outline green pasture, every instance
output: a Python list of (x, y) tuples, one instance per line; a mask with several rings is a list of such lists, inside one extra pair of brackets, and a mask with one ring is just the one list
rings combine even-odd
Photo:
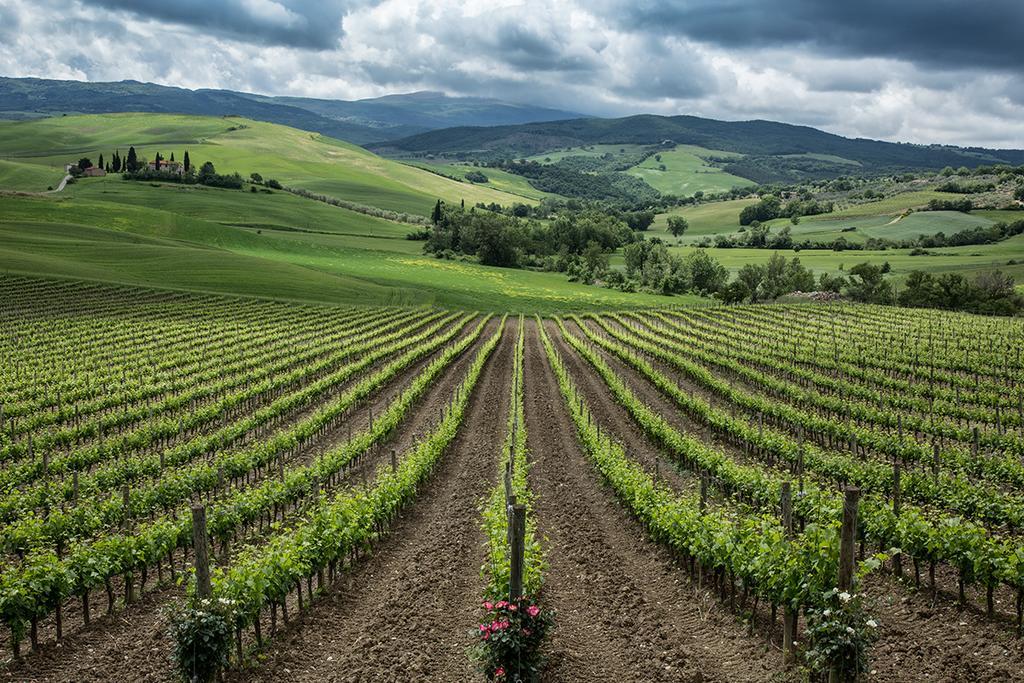
[[(320, 302), (430, 304), (454, 308), (541, 313), (660, 305), (698, 301), (696, 297), (664, 297), (621, 292), (569, 282), (563, 274), (485, 267), (471, 262), (439, 260), (422, 254), (422, 244), (403, 237), (412, 228), (280, 193), (271, 195), (207, 188), (191, 196), (175, 185), (154, 186), (111, 178), (80, 182), (68, 195), (37, 197), (0, 194), (0, 272), (66, 277), (160, 287)], [(286, 229), (316, 226), (316, 233)], [(317, 217), (300, 215), (309, 208)]]
[(429, 171), (433, 171), (462, 179), (463, 182), (470, 183), (465, 178), (466, 174), (476, 170), (487, 176), (488, 182), (481, 185), (524, 198), (538, 200), (548, 197), (558, 197), (559, 195), (542, 191), (532, 186), (526, 178), (497, 168), (476, 167), (465, 164), (424, 162), (419, 160), (413, 161), (409, 160), (404, 163)]
[(140, 113), (58, 117), (29, 121), (0, 121), (0, 157), (58, 168), (85, 155), (96, 163), (101, 152), (108, 161), (116, 148), (124, 157), (132, 144), (141, 158), (153, 159), (158, 151), (168, 160), (173, 152), (179, 162), (187, 149), (194, 166), (211, 160), (221, 173), (238, 172), (247, 177), (253, 171), (291, 186), (296, 186), (354, 202), (402, 212), (427, 214), (436, 200), (508, 204), (525, 199), (492, 188), (458, 182), (372, 154), (363, 148), (317, 134), (279, 125), (232, 117), (204, 117)]
[(60, 167), (54, 167), (11, 161), (0, 158), (0, 188), (12, 190), (35, 192), (45, 191), (50, 187), (56, 188), (65, 174)]
[[(1018, 281), (1024, 280), (1024, 236), (1018, 236), (997, 244), (933, 249), (928, 255), (910, 256), (910, 250), (890, 250), (874, 251), (852, 250), (838, 252), (827, 250), (784, 251), (780, 253), (788, 258), (796, 256), (800, 258), (800, 262), (816, 272), (843, 273), (855, 265), (866, 261), (881, 264), (888, 261), (892, 270), (892, 275), (898, 282), (914, 269), (936, 273), (959, 272), (971, 277), (979, 273), (998, 269), (1014, 275)], [(764, 263), (770, 256), (772, 251), (761, 249), (725, 249), (711, 248), (706, 250), (734, 274), (747, 263)], [(696, 247), (670, 247), (673, 253), (684, 255)], [(1007, 265), (1010, 260), (1018, 261), (1013, 265)]]
[(739, 155), (711, 150), (693, 146), (681, 145), (670, 150), (659, 152), (660, 162), (654, 154), (627, 172), (641, 178), (660, 192), (682, 196), (692, 195), (698, 191), (709, 193), (726, 191), (736, 187), (754, 186), (753, 181), (727, 173), (705, 158), (709, 156), (720, 157), (738, 157)]

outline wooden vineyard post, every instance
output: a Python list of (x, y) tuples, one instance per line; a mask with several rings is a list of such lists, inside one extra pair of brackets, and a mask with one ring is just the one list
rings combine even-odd
[(791, 482), (787, 480), (782, 483), (781, 488), (781, 510), (782, 524), (788, 539), (793, 537), (793, 514), (792, 499)]
[(840, 591), (850, 591), (853, 586), (858, 505), (861, 492), (858, 487), (846, 487), (844, 494), (843, 519), (840, 534), (840, 562), (838, 570), (838, 587)]
[(205, 507), (198, 505), (192, 507), (192, 519), (193, 541), (195, 560), (195, 568), (197, 597), (201, 599), (209, 599), (212, 594), (212, 590), (210, 578), (209, 557), (206, 524), (206, 514)]
[(395, 449), (391, 449), (390, 457), (391, 461), (391, 469), (394, 473), (397, 469), (397, 458)]
[(709, 477), (708, 472), (702, 469), (700, 483), (700, 507), (699, 507), (701, 514), (705, 511), (707, 504)]
[(515, 601), (523, 595), (523, 576), (525, 545), (526, 515), (526, 506), (521, 504), (512, 504), (512, 517), (510, 527), (511, 532), (510, 551), (510, 566), (509, 601)]
[[(784, 665), (787, 669), (791, 668), (796, 660), (794, 643), (796, 631), (796, 619), (797, 613), (787, 603), (783, 611), (783, 643)], [(785, 480), (781, 487), (781, 508), (782, 524), (787, 538), (793, 538), (792, 496), (791, 483)]]
[(938, 482), (940, 469), (940, 451), (938, 443), (934, 441), (933, 446), (933, 461), (932, 465), (933, 473), (933, 477), (936, 483)]
[[(842, 524), (840, 532), (840, 558), (838, 570), (838, 588), (840, 592), (853, 593), (853, 587), (855, 556), (855, 546), (859, 498), (862, 492), (856, 487), (846, 487), (844, 494), (844, 500)], [(844, 680), (841, 673), (837, 667), (833, 665), (829, 672), (829, 683), (840, 683)]]
[[(898, 459), (894, 461), (893, 470), (893, 511), (895, 518), (899, 518), (901, 510), (901, 464)], [(901, 553), (897, 551), (894, 555), (893, 560), (893, 569), (897, 578), (902, 578), (902, 560)]]

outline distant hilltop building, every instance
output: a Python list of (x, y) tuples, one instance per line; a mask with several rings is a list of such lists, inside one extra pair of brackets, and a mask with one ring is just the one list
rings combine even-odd
[(152, 161), (148, 162), (147, 166), (150, 170), (181, 175), (184, 173), (184, 166), (181, 162), (175, 161), (159, 160), (161, 161)]

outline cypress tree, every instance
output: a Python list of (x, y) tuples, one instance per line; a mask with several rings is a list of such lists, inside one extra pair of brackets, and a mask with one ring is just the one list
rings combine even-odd
[(175, 161), (174, 153), (172, 152), (170, 157), (170, 161), (173, 162)]
[(436, 225), (440, 222), (442, 214), (442, 203), (440, 199), (438, 199), (433, 210), (431, 218), (433, 224)]
[(133, 146), (130, 146), (127, 157), (125, 168), (128, 172), (133, 172), (138, 170), (138, 160), (136, 152)]
[(99, 156), (97, 167), (99, 168), (103, 168), (105, 167), (103, 154), (101, 153)]
[(191, 167), (189, 155), (188, 151), (186, 149), (184, 156), (183, 162), (184, 170), (187, 174)]

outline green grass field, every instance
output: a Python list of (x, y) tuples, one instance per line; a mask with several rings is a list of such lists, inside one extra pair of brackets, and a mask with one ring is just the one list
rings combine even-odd
[(95, 164), (101, 152), (108, 161), (116, 148), (124, 156), (132, 144), (141, 158), (153, 159), (157, 152), (181, 160), (187, 149), (195, 166), (211, 160), (221, 173), (239, 172), (246, 177), (254, 171), (283, 183), (351, 201), (397, 211), (427, 215), (436, 200), (508, 204), (526, 199), (491, 188), (458, 182), (375, 155), (355, 145), (289, 127), (232, 117), (221, 118), (155, 114), (115, 114), (60, 117), (18, 122), (0, 121), (0, 158), (57, 168), (87, 155)]
[[(81, 179), (58, 194), (0, 193), (0, 272), (75, 278), (187, 290), (317, 302), (431, 305), (468, 309), (546, 313), (696, 302), (696, 298), (630, 294), (568, 282), (564, 274), (484, 267), (470, 261), (445, 261), (422, 255), (422, 243), (405, 239), (415, 226), (381, 219), (282, 192), (265, 193), (172, 184), (132, 182), (113, 176)], [(438, 197), (451, 202), (532, 202), (544, 197), (519, 176), (484, 168), (491, 181), (483, 186), (449, 179), (415, 166), (386, 160), (350, 144), (290, 128), (240, 119), (141, 114), (66, 117), (0, 124), (0, 189), (40, 193), (59, 182), (61, 165), (85, 155), (96, 160), (134, 144), (141, 157), (189, 153), (195, 165), (211, 159), (221, 172), (259, 173), (291, 185), (382, 208), (427, 214)], [(791, 228), (797, 238), (865, 240), (869, 237), (905, 238), (942, 231), (947, 233), (1021, 217), (1013, 212), (903, 212), (944, 194), (922, 191), (843, 208), (830, 215), (806, 218)], [(974, 273), (999, 267), (1021, 278), (1024, 265), (1006, 266), (1010, 258), (1024, 262), (1024, 237), (999, 244), (938, 250), (931, 256), (910, 256), (908, 251), (802, 251), (800, 260), (817, 271), (839, 272), (863, 261), (889, 261), (897, 280), (913, 269)], [(705, 236), (737, 232), (739, 212), (754, 198), (678, 208), (673, 212), (688, 218), (691, 228), (673, 251), (683, 254)], [(769, 258), (766, 250), (712, 249), (711, 253), (731, 270)], [(708, 175), (696, 147), (673, 150), (676, 175)], [(635, 151), (638, 146), (600, 145), (560, 153), (597, 155)], [(667, 213), (658, 216), (649, 234), (667, 238)], [(466, 174), (472, 167), (449, 163), (436, 168), (452, 175)]]
[[(738, 157), (739, 155), (686, 145), (679, 145), (673, 149), (658, 153), (660, 160), (653, 155), (631, 169), (627, 172), (641, 178), (660, 192), (682, 196), (688, 196), (700, 191), (707, 193), (725, 191), (737, 187), (755, 186), (753, 182), (748, 179), (732, 175), (722, 170), (705, 159), (709, 156), (720, 157)], [(666, 170), (661, 170), (662, 164)]]
[(52, 167), (5, 160), (0, 157), (0, 188), (11, 190), (38, 192), (46, 191), (50, 187), (57, 187), (60, 181), (65, 175), (59, 167)]
[[(909, 250), (859, 251), (804, 250), (797, 253), (790, 251), (779, 252), (788, 258), (798, 256), (802, 264), (817, 272), (839, 273), (865, 261), (880, 263), (889, 262), (892, 269), (892, 275), (898, 283), (912, 270), (922, 270), (935, 273), (960, 272), (970, 277), (982, 272), (998, 269), (1011, 274), (1019, 281), (1024, 279), (1024, 236), (1018, 236), (997, 244), (934, 249), (929, 255), (911, 256)], [(734, 274), (746, 263), (762, 263), (772, 254), (770, 250), (746, 249), (712, 249), (707, 250)], [(669, 250), (683, 256), (694, 247), (673, 247)], [(1008, 260), (1016, 260), (1018, 264), (1008, 265)]]
[(558, 197), (558, 195), (541, 191), (531, 185), (526, 178), (497, 168), (481, 168), (470, 165), (449, 163), (432, 163), (418, 160), (410, 161), (404, 163), (426, 170), (437, 172), (465, 180), (466, 174), (476, 170), (487, 176), (488, 183), (480, 185), (532, 200), (538, 200), (548, 197)]
[[(948, 198), (949, 195), (932, 191), (915, 191), (889, 197), (882, 200), (841, 207), (832, 213), (802, 217), (797, 225), (792, 225), (788, 218), (780, 218), (767, 223), (774, 233), (787, 226), (795, 238), (822, 241), (831, 241), (839, 237), (858, 243), (863, 242), (870, 237), (898, 240), (944, 232), (948, 234), (973, 227), (990, 225), (998, 220), (1011, 221), (1019, 217), (1014, 212), (978, 211), (969, 213), (916, 211), (904, 217), (905, 210), (921, 207), (936, 198)], [(650, 233), (668, 240), (671, 244), (691, 245), (718, 234), (735, 235), (740, 230), (739, 215), (744, 207), (757, 201), (751, 198), (681, 207), (657, 216)], [(681, 215), (689, 221), (689, 230), (678, 241), (667, 234), (667, 219), (669, 215)]]
[(230, 190), (136, 183), (109, 177), (79, 181), (66, 194), (45, 196), (0, 195), (0, 272), (75, 278), (199, 291), (317, 302), (380, 304), (428, 304), (475, 310), (547, 312), (647, 306), (694, 302), (696, 298), (630, 294), (569, 282), (563, 274), (492, 268), (469, 262), (439, 260), (422, 254), (422, 244), (404, 237), (413, 228), (279, 192), (269, 195)]
[(657, 215), (648, 233), (670, 240), (675, 240), (667, 233), (667, 218), (671, 215), (680, 215), (687, 219), (689, 227), (682, 239), (686, 243), (699, 240), (706, 236), (721, 233), (733, 233), (739, 228), (738, 217), (743, 208), (758, 201), (752, 198), (748, 198), (680, 207), (669, 212)]

